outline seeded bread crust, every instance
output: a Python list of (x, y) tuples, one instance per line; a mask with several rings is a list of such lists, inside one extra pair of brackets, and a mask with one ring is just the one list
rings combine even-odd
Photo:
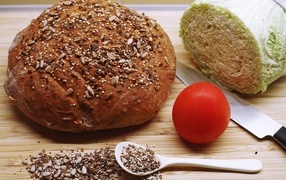
[(7, 74), (7, 79), (4, 85), (6, 92), (14, 104), (32, 120), (49, 128), (62, 131), (75, 132), (117, 128), (138, 125), (154, 118), (164, 103), (168, 95), (175, 76), (175, 53), (169, 38), (155, 20), (119, 4), (101, 0), (88, 0), (84, 2), (76, 0), (72, 1), (63, 1), (46, 10), (26, 28), (17, 34), (9, 50)]

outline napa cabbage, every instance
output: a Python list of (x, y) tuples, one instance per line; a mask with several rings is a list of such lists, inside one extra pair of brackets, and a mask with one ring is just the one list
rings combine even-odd
[(184, 13), (180, 22), (180, 35), (185, 48), (189, 51), (193, 60), (199, 67), (203, 73), (226, 88), (249, 94), (253, 94), (266, 91), (268, 85), (286, 74), (286, 11), (272, 0), (195, 0)]

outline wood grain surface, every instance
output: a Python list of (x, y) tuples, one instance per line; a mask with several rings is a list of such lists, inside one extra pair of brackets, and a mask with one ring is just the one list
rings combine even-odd
[[(46, 6), (0, 7), (0, 116), (0, 180), (13, 179), (29, 179), (30, 175), (22, 164), (22, 160), (45, 149), (48, 152), (58, 152), (61, 150), (74, 150), (81, 149), (92, 150), (107, 147), (113, 147), (118, 143), (122, 141), (130, 141), (144, 145), (148, 144), (154, 146), (153, 150), (160, 154), (177, 157), (200, 158), (220, 159), (241, 158), (255, 158), (261, 160), (263, 164), (263, 168), (261, 172), (254, 174), (239, 173), (204, 169), (191, 167), (175, 168), (171, 168), (161, 171), (164, 179), (261, 179), (286, 179), (286, 150), (282, 148), (270, 138), (260, 140), (250, 134), (233, 122), (231, 122), (223, 135), (214, 142), (206, 145), (196, 145), (190, 144), (182, 140), (177, 134), (173, 126), (171, 115), (172, 110), (172, 106), (177, 95), (185, 86), (177, 78), (174, 82), (168, 99), (156, 118), (146, 124), (134, 127), (113, 130), (93, 132), (88, 132), (76, 134), (53, 131), (45, 128), (31, 121), (27, 118), (16, 108), (12, 104), (5, 92), (3, 86), (6, 76), (6, 70), (8, 50), (11, 43), (17, 32), (23, 29), (30, 23), (31, 19), (36, 18)], [(179, 21), (186, 6), (162, 6), (158, 7), (142, 6), (134, 6), (138, 11), (143, 12), (157, 20), (169, 35), (174, 45), (178, 61), (181, 61), (189, 65), (192, 65), (189, 54), (184, 48), (178, 35), (179, 25)], [(266, 93), (252, 96), (241, 96), (254, 106), (285, 126), (286, 124), (286, 113), (285, 109), (286, 101), (286, 78), (282, 77), (272, 84)]]

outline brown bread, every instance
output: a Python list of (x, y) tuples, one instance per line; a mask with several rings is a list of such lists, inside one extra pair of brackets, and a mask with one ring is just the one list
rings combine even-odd
[(88, 0), (84, 1), (78, 0), (72, 1), (63, 1), (46, 10), (26, 28), (17, 34), (9, 51), (7, 75), (7, 79), (4, 86), (7, 93), (14, 104), (32, 120), (49, 128), (63, 131), (76, 132), (116, 128), (141, 124), (155, 117), (167, 98), (171, 85), (175, 77), (175, 55), (173, 47), (168, 36), (155, 20), (119, 4), (101, 0)]

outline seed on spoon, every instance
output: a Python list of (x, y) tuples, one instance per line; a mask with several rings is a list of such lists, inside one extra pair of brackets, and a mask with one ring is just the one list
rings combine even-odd
[(151, 172), (159, 168), (160, 166), (160, 162), (155, 158), (155, 154), (154, 151), (149, 148), (143, 149), (145, 148), (135, 146), (135, 145), (128, 144), (128, 146), (127, 147), (123, 147), (123, 150), (120, 156), (121, 161), (122, 161), (124, 166), (131, 171), (135, 173), (142, 173)]

